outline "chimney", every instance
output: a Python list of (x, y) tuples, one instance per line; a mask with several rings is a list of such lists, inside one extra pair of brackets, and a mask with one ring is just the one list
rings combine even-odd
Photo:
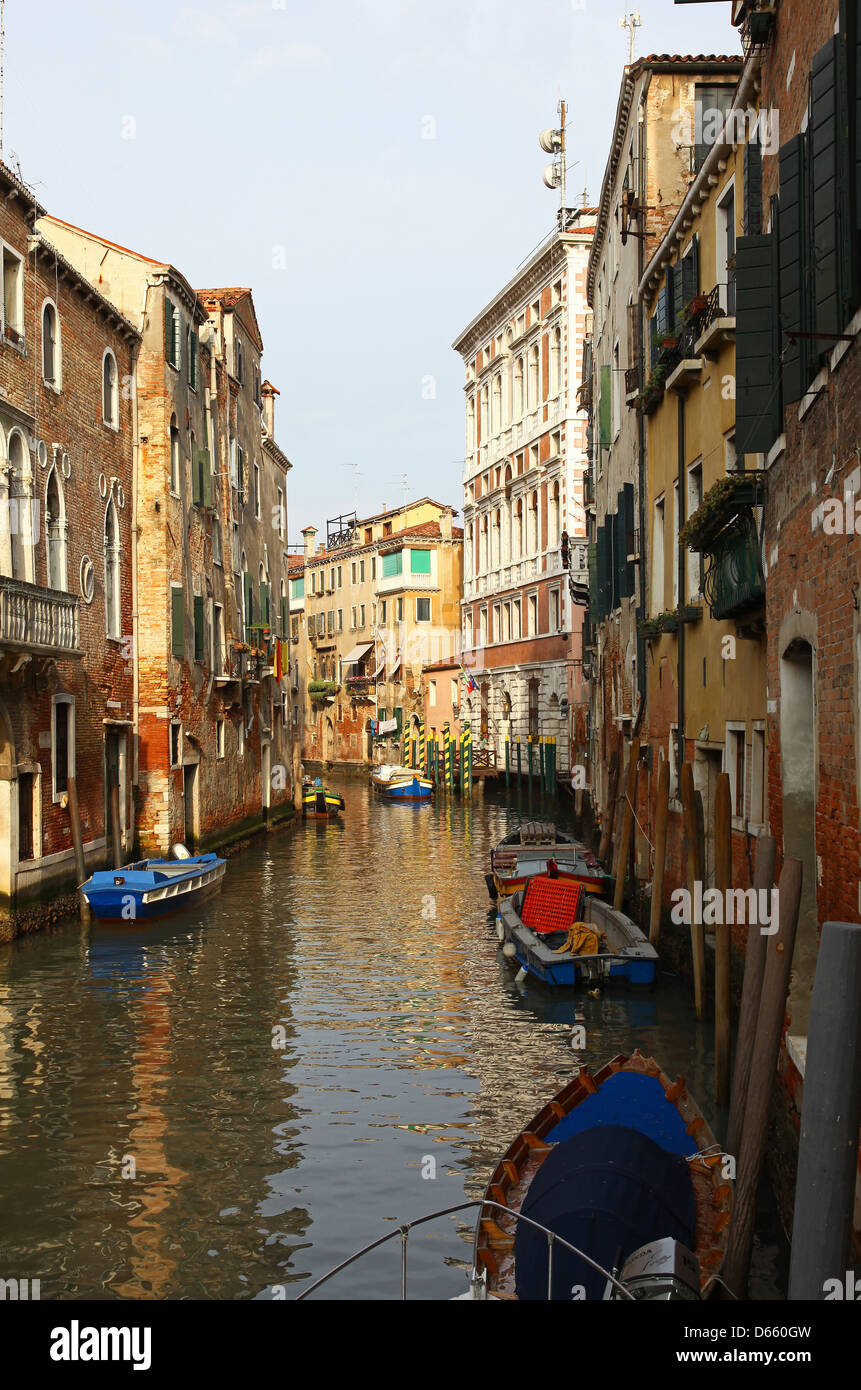
[(317, 532), (313, 525), (303, 529), (302, 534), (304, 541), (304, 555), (306, 560), (314, 557), (315, 551), (315, 539)]
[(274, 440), (274, 398), (281, 393), (267, 380), (262, 383), (261, 391), (263, 416), (266, 431), (270, 438)]
[(440, 533), (442, 539), (451, 541), (453, 532), (453, 510), (450, 508), (445, 508), (442, 512), (439, 519)]

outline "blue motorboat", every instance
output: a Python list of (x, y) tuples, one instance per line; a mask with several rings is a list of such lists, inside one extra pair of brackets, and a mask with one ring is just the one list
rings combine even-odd
[(226, 861), (213, 853), (191, 856), (172, 859), (154, 859), (142, 860), (117, 869), (97, 871), (80, 888), (95, 916), (100, 920), (132, 922), (158, 918), (194, 906), (219, 891), (226, 867)]
[(399, 801), (428, 801), (433, 795), (433, 782), (419, 770), (402, 766), (396, 766), (384, 764), (374, 770), (370, 778), (372, 786), (388, 800)]
[(530, 877), (525, 890), (500, 900), (496, 931), (506, 956), (516, 960), (525, 972), (549, 985), (570, 987), (585, 982), (596, 985), (619, 978), (633, 985), (654, 985), (659, 956), (633, 919), (566, 878), (551, 873)]

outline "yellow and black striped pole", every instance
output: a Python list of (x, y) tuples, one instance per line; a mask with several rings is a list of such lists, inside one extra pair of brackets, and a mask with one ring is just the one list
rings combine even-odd
[(426, 773), (425, 748), (425, 725), (423, 717), (420, 716), (419, 721), (417, 767), (424, 773)]
[(463, 728), (461, 748), (461, 778), (462, 794), (471, 797), (472, 793), (472, 739), (470, 722), (466, 721)]
[(449, 722), (447, 719), (444, 723), (443, 735), (444, 737), (444, 765), (445, 787), (447, 792), (450, 792), (452, 788), (452, 778), (451, 735)]

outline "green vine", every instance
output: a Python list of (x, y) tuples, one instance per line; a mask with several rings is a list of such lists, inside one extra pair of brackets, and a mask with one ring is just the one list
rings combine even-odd
[(678, 536), (680, 545), (694, 551), (705, 551), (739, 507), (761, 505), (765, 481), (758, 475), (747, 473), (732, 473), (720, 479), (708, 490), (697, 509), (688, 520)]

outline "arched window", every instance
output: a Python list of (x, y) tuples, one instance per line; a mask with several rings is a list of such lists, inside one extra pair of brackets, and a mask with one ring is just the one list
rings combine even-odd
[(473, 394), (468, 398), (467, 417), (467, 451), (470, 452), (474, 450), (475, 446), (475, 425), (476, 421), (475, 412), (475, 398)]
[(179, 431), (175, 414), (171, 416), (170, 429), (170, 491), (176, 495), (180, 495), (180, 444)]
[(531, 495), (530, 500), (528, 520), (528, 543), (530, 555), (536, 553), (538, 549), (538, 537), (539, 533), (538, 524), (538, 493), (536, 489)]
[(525, 406), (524, 389), (524, 363), (521, 355), (516, 360), (514, 368), (514, 415), (516, 419), (522, 418)]
[(514, 518), (514, 537), (513, 541), (514, 553), (517, 557), (522, 557), (524, 552), (524, 530), (523, 497), (518, 497), (515, 503)]
[(561, 392), (561, 358), (562, 336), (561, 328), (557, 326), (554, 331), (551, 339), (550, 358), (550, 394), (553, 399)]
[(116, 506), (112, 498), (106, 509), (104, 534), (106, 626), (107, 635), (116, 638), (121, 637), (120, 545), (119, 526)]
[(42, 313), (42, 372), (45, 383), (59, 390), (61, 386), (61, 349), (59, 320), (55, 305), (50, 301), (45, 301)]
[(32, 484), (32, 471), (29, 451), (21, 430), (15, 429), (10, 433), (8, 447), (10, 472), (9, 481), (10, 495), (8, 528), (11, 542), (11, 577), (28, 582), (35, 582), (34, 546), (37, 538), (32, 524), (35, 509), (30, 491)]
[(118, 376), (116, 360), (112, 351), (108, 348), (103, 355), (103, 372), (102, 383), (103, 405), (103, 419), (104, 423), (114, 429), (118, 429), (119, 423)]
[(551, 486), (548, 525), (548, 548), (553, 549), (558, 545), (560, 536), (559, 524), (560, 510), (560, 488), (558, 480)]
[(492, 418), (491, 431), (494, 435), (498, 433), (501, 427), (502, 419), (502, 379), (501, 375), (497, 374), (494, 379), (493, 386), (492, 409)]
[(46, 553), (47, 571), (47, 588), (59, 590), (67, 590), (66, 526), (64, 496), (56, 465), (50, 471), (46, 489), (45, 518), (47, 549)]
[(539, 350), (537, 344), (533, 344), (529, 351), (528, 366), (527, 399), (527, 409), (532, 409), (537, 405), (539, 397)]

